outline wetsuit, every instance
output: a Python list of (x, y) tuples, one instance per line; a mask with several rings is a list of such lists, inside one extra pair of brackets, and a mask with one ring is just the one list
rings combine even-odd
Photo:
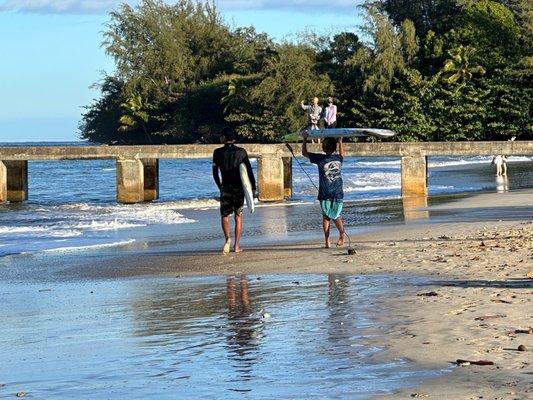
[[(213, 154), (212, 170), (214, 179), (220, 191), (220, 207), (221, 215), (225, 217), (233, 213), (241, 215), (244, 203), (244, 193), (241, 181), (239, 167), (241, 163), (245, 163), (252, 188), (255, 192), (256, 188), (255, 180), (251, 166), (246, 150), (233, 144), (225, 144), (224, 146), (215, 150)], [(219, 169), (222, 177), (222, 181), (220, 180)]]

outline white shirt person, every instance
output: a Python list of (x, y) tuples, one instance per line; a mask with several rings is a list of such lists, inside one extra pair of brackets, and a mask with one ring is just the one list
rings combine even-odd
[(337, 123), (337, 107), (334, 103), (332, 97), (328, 97), (328, 105), (324, 110), (324, 114), (325, 128), (328, 129), (335, 128)]

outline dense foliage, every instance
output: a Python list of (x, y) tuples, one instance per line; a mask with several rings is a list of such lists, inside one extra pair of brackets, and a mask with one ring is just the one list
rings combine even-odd
[(393, 129), (399, 133), (398, 139), (408, 141), (451, 140), (506, 140), (513, 136), (524, 138), (531, 136), (533, 129), (531, 114), (533, 87), (533, 2), (526, 0), (387, 0), (368, 1), (360, 8), (367, 18), (359, 36), (351, 32), (342, 32), (326, 37), (308, 33), (295, 42), (278, 43), (251, 28), (230, 28), (222, 19), (212, 3), (207, 1), (181, 0), (171, 5), (161, 0), (144, 0), (135, 8), (125, 4), (111, 14), (105, 32), (104, 49), (115, 60), (116, 70), (100, 82), (101, 97), (87, 107), (80, 125), (81, 137), (95, 142), (142, 143), (182, 143), (212, 140), (211, 135), (227, 125), (234, 126), (245, 141), (271, 142), (306, 125), (306, 117), (298, 103), (316, 96), (323, 102), (326, 96), (334, 96), (339, 108), (339, 126), (350, 127), (370, 126)]

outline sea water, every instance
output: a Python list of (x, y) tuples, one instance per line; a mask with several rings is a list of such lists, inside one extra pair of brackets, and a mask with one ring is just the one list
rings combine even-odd
[(418, 384), (422, 379), (446, 373), (440, 370), (424, 369), (396, 356), (383, 357), (382, 350), (390, 335), (402, 336), (409, 319), (409, 315), (391, 315), (386, 306), (386, 300), (399, 296), (410, 286), (422, 283), (419, 278), (403, 277), (329, 275), (303, 275), (230, 276), (187, 278), (153, 278), (86, 281), (32, 281), (19, 284), (0, 280), (1, 312), (4, 326), (0, 332), (0, 398), (12, 398), (22, 390), (32, 398), (61, 399), (328, 399), (367, 399), (371, 396)]
[[(149, 204), (123, 205), (116, 203), (115, 160), (29, 161), (29, 199), (25, 203), (0, 205), (0, 257), (11, 254), (102, 249), (120, 246), (125, 247), (138, 245), (143, 238), (150, 238), (152, 243), (170, 237), (176, 237), (184, 249), (191, 249), (184, 244), (194, 234), (197, 240), (208, 241), (214, 236), (214, 226), (218, 235), (218, 221), (211, 221), (218, 204), (218, 192), (212, 178), (210, 159), (161, 159), (160, 164), (160, 200)], [(400, 158), (347, 157), (343, 166), (343, 173), (346, 207), (345, 218), (349, 227), (395, 221), (402, 217), (401, 206), (398, 202), (400, 194)], [(505, 180), (495, 178), (489, 157), (468, 157), (464, 158), (430, 157), (429, 162), (429, 194), (435, 195), (479, 191), (504, 191), (533, 186), (533, 157), (509, 157), (509, 177)], [(282, 205), (259, 205), (256, 219), (265, 218), (248, 230), (248, 236), (273, 236), (321, 229), (309, 215), (309, 208), (297, 208), (314, 203), (316, 197), (317, 169), (305, 159), (297, 159), (293, 164), (293, 198)], [(254, 172), (257, 164), (252, 160)]]

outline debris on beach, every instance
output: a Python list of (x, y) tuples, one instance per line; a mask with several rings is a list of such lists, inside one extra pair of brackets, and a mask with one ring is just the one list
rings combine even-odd
[(429, 292), (417, 294), (417, 296), (424, 296), (429, 297), (438, 296), (438, 293), (436, 292), (432, 291), (430, 292)]
[(500, 303), (509, 304), (513, 304), (513, 302), (501, 299), (491, 299), (491, 302)]
[(441, 235), (443, 236), (439, 236), (438, 238), (444, 240), (451, 240), (452, 238), (451, 236), (445, 235)]
[(456, 362), (457, 365), (465, 366), (468, 365), (478, 365), (483, 366), (494, 365), (494, 362), (486, 360), (476, 360), (478, 361), (469, 360), (457, 359)]
[(26, 392), (22, 391), (16, 393), (16, 397), (24, 397), (26, 396)]
[(519, 345), (517, 349), (517, 350), (521, 352), (525, 352), (527, 351), (527, 347), (524, 345)]
[(527, 276), (529, 279), (533, 279), (533, 271), (529, 271), (531, 272), (528, 272)]
[(504, 315), (499, 314), (497, 315), (487, 315), (479, 317), (477, 317), (473, 320), (478, 321), (484, 321), (490, 319), (502, 318), (506, 316)]
[(513, 332), (516, 334), (533, 334), (533, 328), (531, 327), (528, 329), (517, 329)]

